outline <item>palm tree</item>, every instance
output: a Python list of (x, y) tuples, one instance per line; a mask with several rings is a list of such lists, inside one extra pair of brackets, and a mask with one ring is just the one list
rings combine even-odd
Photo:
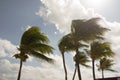
[(68, 35), (63, 36), (59, 42), (58, 46), (62, 56), (63, 61), (63, 65), (65, 73), (65, 80), (67, 80), (67, 70), (65, 62), (65, 58), (64, 53), (69, 51), (73, 51), (74, 49), (74, 45), (72, 39), (71, 34), (66, 34)]
[[(74, 20), (72, 21), (71, 30), (72, 35), (74, 38), (73, 39), (75, 46), (76, 55), (78, 55), (79, 51), (79, 47), (78, 47), (80, 42), (83, 41), (89, 41), (93, 40), (97, 38), (98, 39), (103, 39), (102, 34), (103, 36), (104, 32), (108, 31), (110, 29), (104, 28), (99, 24), (98, 25), (98, 20), (99, 22), (100, 18), (91, 18), (93, 19), (85, 20)], [(78, 74), (79, 80), (81, 80), (80, 72), (79, 65), (77, 63), (76, 61)]]
[[(79, 54), (74, 56), (73, 60), (74, 58), (74, 61), (78, 61), (76, 62), (81, 65), (87, 67), (91, 67), (85, 63), (89, 62), (88, 58), (85, 54), (84, 52), (80, 52), (79, 50)], [(75, 68), (74, 73), (72, 80), (74, 80), (77, 68), (77, 64), (75, 64)], [(81, 71), (80, 74), (81, 76)]]
[(90, 48), (90, 52), (88, 52), (92, 60), (92, 65), (93, 75), (93, 79), (95, 80), (95, 60), (99, 59), (104, 56), (105, 57), (113, 57), (114, 56), (114, 52), (111, 50), (110, 43), (106, 42), (93, 41), (95, 42), (91, 43)]
[(76, 79), (75, 78), (76, 73), (77, 69), (76, 63), (75, 66), (73, 77), (72, 80)]
[(47, 36), (43, 33), (41, 31), (38, 27), (32, 27), (30, 28), (23, 33), (21, 40), (20, 45), (18, 49), (20, 52), (20, 53), (14, 55), (14, 57), (20, 59), (20, 67), (17, 80), (20, 80), (21, 75), (21, 71), (23, 63), (23, 62), (27, 60), (28, 56), (28, 55), (37, 57), (38, 58), (39, 58), (48, 62), (53, 62), (53, 59), (50, 58), (45, 55), (45, 54), (49, 54), (52, 53), (53, 49), (50, 45), (48, 45), (49, 40)]
[(97, 65), (99, 71), (102, 71), (102, 78), (104, 78), (104, 70), (112, 71), (113, 72), (117, 72), (114, 70), (110, 68), (114, 65), (113, 60), (109, 59), (108, 59), (104, 57), (105, 58), (101, 58), (99, 62), (99, 65)]
[[(62, 37), (58, 45), (60, 51), (62, 56), (64, 69), (65, 73), (65, 80), (67, 80), (67, 71), (65, 63), (65, 59), (64, 54), (66, 52), (75, 51), (76, 47), (76, 42), (74, 40), (74, 36), (70, 33)], [(86, 47), (88, 46), (79, 42), (77, 42), (78, 44), (77, 43), (78, 48), (82, 47)]]

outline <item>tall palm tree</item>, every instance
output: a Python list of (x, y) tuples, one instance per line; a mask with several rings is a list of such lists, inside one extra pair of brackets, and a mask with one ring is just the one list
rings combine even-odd
[(21, 71), (23, 63), (23, 62), (27, 60), (28, 56), (28, 55), (33, 56), (34, 56), (41, 59), (49, 62), (53, 62), (53, 59), (50, 58), (45, 55), (45, 54), (49, 54), (52, 53), (53, 49), (54, 48), (49, 45), (48, 44), (49, 40), (47, 36), (43, 33), (41, 31), (38, 27), (32, 27), (30, 28), (23, 33), (21, 40), (20, 45), (18, 49), (20, 52), (20, 53), (14, 55), (14, 57), (20, 59), (20, 67), (17, 80), (20, 80), (21, 75)]
[[(73, 37), (74, 43), (76, 46), (75, 45), (76, 56), (79, 52), (79, 47), (78, 46), (81, 41), (89, 41), (93, 40), (97, 38), (98, 39), (103, 39), (102, 34), (103, 36), (104, 32), (108, 31), (110, 29), (104, 28), (103, 27), (103, 26), (98, 23), (100, 19), (101, 18), (92, 18), (88, 20), (73, 20), (72, 23), (71, 28), (71, 32), (74, 38)], [(77, 63), (76, 61), (78, 74), (79, 80), (81, 80), (80, 72), (79, 65)]]
[[(89, 62), (88, 57), (83, 53), (85, 52), (80, 52), (79, 50), (79, 54), (74, 56), (73, 60), (74, 58), (74, 61), (78, 61), (76, 62), (81, 65), (87, 67), (91, 67), (85, 63)], [(76, 72), (77, 66), (76, 68), (77, 64), (75, 64), (75, 68), (74, 73), (72, 80), (74, 80)], [(80, 74), (81, 76), (81, 71)]]
[(93, 75), (93, 79), (95, 80), (95, 60), (100, 59), (102, 57), (113, 57), (114, 56), (114, 52), (111, 50), (110, 43), (106, 42), (94, 41), (95, 42), (91, 43), (90, 48), (90, 50), (89, 54), (92, 60), (92, 65)]
[[(67, 80), (67, 71), (65, 63), (65, 58), (64, 53), (66, 52), (75, 51), (76, 49), (76, 45), (74, 40), (74, 36), (70, 33), (62, 37), (58, 45), (60, 51), (62, 56), (64, 69), (65, 73), (65, 80)], [(84, 47), (88, 46), (79, 42), (77, 42), (78, 44), (77, 43), (78, 48), (83, 47)]]
[(102, 78), (104, 78), (104, 70), (112, 71), (113, 72), (117, 72), (114, 70), (110, 68), (114, 65), (113, 60), (109, 59), (108, 59), (104, 57), (105, 58), (101, 58), (99, 62), (99, 65), (97, 65), (99, 71), (102, 71)]
[(65, 73), (65, 80), (68, 80), (67, 75), (67, 70), (65, 62), (65, 58), (64, 53), (69, 51), (73, 51), (74, 49), (74, 44), (73, 43), (71, 34), (66, 34), (68, 35), (63, 36), (59, 42), (58, 46), (62, 56), (63, 61), (63, 65)]

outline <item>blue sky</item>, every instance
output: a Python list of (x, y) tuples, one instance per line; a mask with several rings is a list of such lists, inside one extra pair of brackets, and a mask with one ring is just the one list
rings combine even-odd
[[(57, 28), (53, 27), (44, 26), (44, 22), (45, 23), (42, 18), (41, 18), (37, 15), (35, 14), (39, 9), (41, 5), (40, 1), (38, 0), (18, 0), (20, 1), (16, 0), (1, 0), (0, 3), (0, 29), (1, 27), (0, 32), (0, 36), (1, 38), (10, 40), (11, 42), (18, 45), (20, 41), (21, 36), (24, 31), (27, 27), (28, 26), (39, 26), (42, 30), (44, 32), (48, 35), (51, 36), (51, 35), (55, 37), (54, 34), (54, 32), (57, 30), (55, 29)], [(53, 26), (55, 25), (49, 24), (49, 26)]]
[[(111, 42), (112, 48), (116, 55), (114, 59), (117, 64), (113, 67), (114, 69), (118, 70), (118, 73), (114, 73), (106, 72), (106, 76), (119, 76), (120, 74), (120, 70), (119, 66), (120, 66), (119, 60), (120, 54), (119, 56), (120, 42), (120, 20), (119, 13), (120, 15), (120, 10), (119, 6), (120, 2), (119, 0), (58, 0), (7, 0), (0, 0), (0, 66), (1, 64), (0, 68), (0, 80), (16, 80), (17, 74), (17, 72), (19, 68), (19, 61), (14, 59), (12, 56), (16, 53), (16, 46), (18, 46), (20, 42), (21, 37), (24, 31), (30, 26), (38, 26), (49, 38), (51, 42), (49, 43), (55, 48), (54, 53), (54, 55), (49, 56), (53, 58), (56, 60), (56, 63), (53, 65), (47, 63), (42, 61), (42, 62), (31, 57), (30, 58), (24, 65), (23, 68), (23, 72), (22, 79), (27, 80), (49, 80), (47, 79), (56, 80), (63, 80), (64, 78), (64, 74), (62, 65), (62, 61), (60, 53), (57, 47), (59, 39), (65, 34), (69, 32), (70, 32), (70, 30), (71, 20), (76, 19), (88, 19), (94, 17), (98, 17), (98, 16), (102, 18), (108, 26), (106, 27), (111, 29), (112, 30), (105, 35), (107, 41)], [(73, 66), (72, 59), (73, 54), (69, 53), (71, 54), (66, 54), (66, 61), (69, 73), (68, 75), (70, 80), (73, 73), (72, 72), (74, 68)], [(89, 78), (92, 80), (91, 69), (87, 69), (83, 67), (82, 66), (82, 71), (87, 73), (86, 75), (82, 75), (84, 78), (86, 80)], [(100, 72), (96, 72), (98, 73), (97, 77), (101, 77)], [(46, 77), (45, 74), (48, 74), (49, 76)], [(7, 68), (4, 71), (3, 68)], [(30, 76), (31, 77), (26, 77), (26, 76)]]

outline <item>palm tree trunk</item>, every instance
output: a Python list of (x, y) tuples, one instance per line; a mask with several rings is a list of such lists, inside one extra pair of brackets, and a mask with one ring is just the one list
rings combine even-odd
[(92, 66), (93, 76), (93, 80), (95, 80), (95, 63), (94, 65), (95, 62), (93, 58), (92, 61)]
[(18, 76), (17, 80), (20, 80), (22, 67), (22, 60), (20, 60), (20, 66)]
[(74, 74), (72, 80), (76, 79), (75, 78), (77, 68), (75, 64), (75, 67)]
[(62, 53), (63, 63), (65, 74), (65, 80), (67, 80), (67, 71), (65, 63), (65, 60), (64, 53)]
[(104, 70), (102, 68), (102, 79), (104, 79)]
[(77, 64), (78, 74), (79, 80), (83, 80), (81, 78), (80, 68), (79, 64)]
[[(77, 61), (79, 57), (75, 57), (77, 58), (75, 62), (77, 63), (75, 63), (77, 68), (78, 74), (78, 76), (79, 80), (82, 80), (81, 77), (80, 69), (79, 62)], [(76, 55), (80, 55), (78, 53), (78, 48), (76, 48)]]

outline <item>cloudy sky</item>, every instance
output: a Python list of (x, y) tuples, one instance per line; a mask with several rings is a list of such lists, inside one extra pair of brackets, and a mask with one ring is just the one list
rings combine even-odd
[[(106, 72), (105, 75), (106, 77), (111, 76), (120, 76), (120, 65), (119, 61), (120, 53), (119, 55), (120, 45), (120, 18), (119, 16), (120, 12), (119, 3), (120, 5), (120, 0), (0, 0), (0, 80), (16, 80), (19, 67), (19, 60), (14, 59), (12, 56), (16, 53), (17, 53), (16, 47), (19, 46), (21, 36), (26, 29), (31, 26), (39, 26), (40, 29), (47, 35), (48, 35), (51, 42), (49, 43), (55, 48), (54, 53), (55, 54), (50, 56), (56, 60), (57, 61), (53, 64), (49, 64), (40, 60), (30, 57), (26, 63), (25, 61), (22, 72), (22, 77), (21, 75), (22, 80), (64, 80), (64, 73), (62, 63), (62, 59), (57, 47), (59, 39), (64, 35), (70, 31), (71, 20), (76, 19), (89, 19), (93, 17), (101, 17), (105, 22), (107, 26), (106, 27), (112, 30), (105, 34), (107, 41), (111, 42), (112, 48), (116, 55), (114, 58), (115, 63), (116, 63), (113, 67), (113, 69), (117, 70), (119, 72), (117, 73)], [(73, 74), (74, 67), (74, 63), (72, 61), (72, 55), (70, 54), (66, 54), (66, 60), (68, 71), (68, 75), (69, 79), (71, 79)], [(82, 73), (86, 73), (82, 74), (83, 80), (88, 80), (88, 79), (92, 80), (92, 78), (91, 69), (89, 69), (82, 67)], [(95, 76), (100, 77), (101, 77), (101, 73), (96, 71), (97, 75)], [(76, 79), (77, 80), (77, 76)]]

